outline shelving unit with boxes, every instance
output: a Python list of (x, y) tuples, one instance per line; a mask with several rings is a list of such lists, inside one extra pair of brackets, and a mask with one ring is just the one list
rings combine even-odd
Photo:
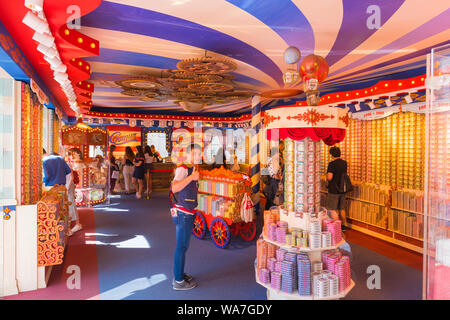
[[(337, 145), (341, 150), (342, 158), (347, 161), (349, 174), (355, 187), (354, 191), (348, 195), (346, 208), (351, 228), (422, 253), (424, 230), (423, 210), (424, 164), (425, 115), (407, 112), (399, 112), (383, 119), (373, 120), (362, 120), (352, 119), (349, 125), (345, 139)], [(327, 166), (331, 159), (329, 152), (329, 147), (322, 143), (322, 195), (326, 195), (325, 178)], [(326, 204), (324, 198), (322, 204)]]
[(450, 155), (449, 151), (450, 143), (449, 127), (450, 119), (450, 46), (449, 44), (431, 50), (431, 54), (427, 58), (427, 94), (426, 133), (425, 145), (426, 159), (425, 169), (424, 218), (425, 225), (424, 244), (423, 299), (450, 300), (450, 211), (449, 199), (450, 189)]

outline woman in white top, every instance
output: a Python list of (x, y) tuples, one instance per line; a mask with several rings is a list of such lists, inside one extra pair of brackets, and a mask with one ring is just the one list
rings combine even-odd
[(146, 170), (147, 193), (147, 198), (150, 198), (150, 194), (152, 191), (152, 178), (150, 170), (152, 169), (152, 163), (155, 161), (153, 153), (151, 150), (150, 146), (146, 145), (144, 151), (145, 162)]
[(123, 165), (124, 163), (123, 169), (123, 173), (125, 184), (126, 193), (129, 194), (133, 191), (131, 191), (132, 183), (132, 178), (134, 170), (134, 163), (135, 155), (131, 148), (132, 147), (127, 146), (125, 150), (125, 156), (123, 160)]

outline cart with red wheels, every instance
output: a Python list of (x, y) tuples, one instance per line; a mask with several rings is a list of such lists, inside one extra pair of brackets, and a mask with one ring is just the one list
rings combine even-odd
[(217, 217), (197, 210), (194, 220), (193, 231), (194, 236), (199, 239), (203, 239), (206, 235), (207, 230), (209, 230), (212, 240), (217, 247), (224, 248), (229, 244), (232, 234), (234, 236), (239, 235), (245, 241), (253, 241), (256, 235), (256, 225), (254, 221), (248, 222), (239, 222), (235, 223), (232, 219), (223, 217)]
[[(196, 238), (203, 239), (208, 231), (214, 244), (220, 248), (226, 248), (230, 241), (231, 237), (239, 235), (245, 241), (253, 241), (256, 235), (256, 225), (254, 219), (253, 207), (245, 209), (252, 214), (243, 215), (241, 209), (242, 205), (247, 203), (245, 199), (249, 199), (251, 192), (251, 182), (249, 177), (245, 174), (233, 172), (223, 168), (210, 171), (201, 171), (201, 180), (205, 181), (212, 182), (214, 186), (207, 186), (200, 182), (199, 193), (199, 198), (204, 197), (223, 200), (233, 204), (234, 210), (225, 214), (219, 210), (214, 210), (212, 206), (205, 206), (203, 210), (201, 201), (199, 199), (199, 210), (196, 211), (193, 227), (193, 233)], [(232, 190), (235, 186), (234, 194), (224, 194), (224, 190)], [(222, 184), (222, 186), (217, 186), (213, 183)]]
[[(198, 239), (204, 239), (208, 230), (209, 230), (212, 240), (217, 247), (224, 248), (228, 245), (232, 236), (240, 235), (243, 240), (249, 242), (255, 239), (256, 233), (256, 225), (254, 221), (248, 222), (235, 222), (230, 218), (220, 217), (216, 217), (211, 214), (207, 214), (197, 209), (196, 212), (193, 224), (193, 235)], [(169, 201), (171, 206), (173, 206), (174, 200), (174, 194), (169, 190)]]

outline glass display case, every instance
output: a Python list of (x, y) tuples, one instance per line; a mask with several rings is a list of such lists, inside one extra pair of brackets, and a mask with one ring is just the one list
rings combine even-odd
[(431, 300), (450, 300), (450, 215), (449, 211), (450, 177), (449, 155), (450, 145), (449, 127), (450, 113), (450, 44), (432, 50), (427, 62), (427, 106), (426, 115), (425, 200), (425, 224), (424, 247), (423, 298)]
[(74, 126), (68, 126), (62, 129), (62, 142), (65, 149), (66, 159), (76, 175), (75, 180), (75, 202), (78, 207), (87, 207), (108, 201), (109, 187), (109, 170), (107, 162), (105, 161), (106, 155), (106, 131), (99, 128), (92, 128), (83, 123), (81, 119)]

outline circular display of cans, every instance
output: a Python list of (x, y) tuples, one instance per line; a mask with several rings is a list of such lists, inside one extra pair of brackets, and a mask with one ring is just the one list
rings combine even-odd
[(310, 232), (315, 233), (320, 233), (322, 231), (321, 228), (321, 224), (320, 220), (316, 219), (310, 221)]
[(319, 233), (310, 233), (309, 236), (309, 240), (310, 248), (312, 249), (316, 249), (321, 248), (321, 234)]
[(260, 268), (259, 279), (262, 283), (267, 284), (270, 282), (270, 271), (268, 269), (262, 268), (261, 270)]
[(333, 274), (332, 275), (328, 275), (329, 282), (330, 292), (329, 291), (330, 296), (334, 296), (339, 294), (339, 280), (337, 276)]
[(317, 281), (317, 296), (320, 298), (324, 298), (329, 296), (330, 290), (329, 281), (328, 279), (320, 278)]
[(267, 264), (267, 269), (272, 272), (275, 271), (275, 267), (276, 259), (274, 258), (269, 258)]
[(285, 257), (286, 251), (280, 248), (276, 250), (276, 260), (279, 261), (283, 261)]
[(277, 261), (275, 264), (275, 272), (277, 272), (281, 273), (281, 261)]
[(313, 262), (312, 266), (313, 268), (313, 272), (321, 272), (323, 270), (323, 266), (322, 262)]
[(280, 272), (279, 272), (276, 271), (271, 273), (271, 286), (272, 288), (277, 290), (281, 290), (282, 276)]
[(325, 248), (330, 247), (332, 246), (331, 233), (327, 232), (323, 232), (322, 235), (322, 247)]
[(285, 239), (287, 240), (285, 241), (286, 245), (291, 246), (292, 244), (292, 234), (286, 234)]
[(297, 254), (292, 252), (287, 252), (285, 255), (285, 261), (288, 261), (292, 263), (296, 263), (297, 258)]

